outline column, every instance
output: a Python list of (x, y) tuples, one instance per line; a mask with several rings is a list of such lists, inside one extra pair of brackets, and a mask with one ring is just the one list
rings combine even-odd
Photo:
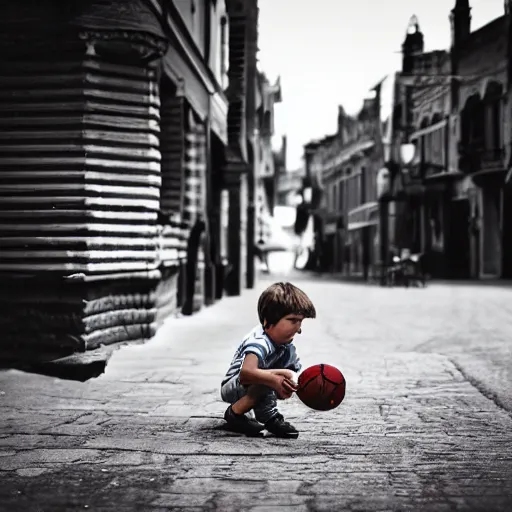
[(380, 262), (381, 266), (380, 281), (381, 286), (385, 286), (387, 283), (387, 270), (389, 245), (388, 234), (389, 227), (388, 223), (389, 219), (389, 202), (383, 197), (379, 199), (379, 230), (380, 252)]
[(482, 250), (483, 254), (482, 263), (482, 274), (487, 277), (499, 277), (501, 274), (501, 247), (500, 226), (501, 192), (499, 188), (492, 186), (482, 188), (483, 218), (482, 232), (483, 236)]

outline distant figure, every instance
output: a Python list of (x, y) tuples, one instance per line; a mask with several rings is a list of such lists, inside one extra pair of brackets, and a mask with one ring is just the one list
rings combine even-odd
[[(221, 383), (221, 399), (231, 404), (224, 414), (228, 430), (248, 435), (257, 435), (264, 429), (278, 437), (289, 438), (297, 438), (299, 433), (291, 424), (287, 422), (277, 408), (277, 398), (289, 399), (296, 390), (297, 378), (296, 373), (302, 368), (293, 343), (296, 334), (300, 334), (303, 319), (316, 317), (315, 307), (304, 292), (290, 283), (278, 282), (267, 288), (261, 295), (258, 301), (258, 314), (260, 323), (245, 336), (235, 353), (226, 375)], [(255, 420), (245, 415), (254, 410)]]
[(268, 251), (266, 250), (265, 249), (263, 245), (260, 245), (260, 241), (259, 243), (255, 245), (255, 253), (258, 258), (263, 265), (264, 263), (265, 267), (264, 272), (266, 273), (270, 273), (270, 270), (268, 262)]

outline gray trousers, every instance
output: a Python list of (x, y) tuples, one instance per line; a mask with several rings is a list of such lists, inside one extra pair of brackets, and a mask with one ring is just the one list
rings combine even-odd
[[(277, 395), (273, 389), (264, 387), (269, 391), (263, 393), (260, 400), (253, 409), (256, 420), (262, 423), (266, 423), (280, 413), (277, 408)], [(241, 385), (238, 373), (221, 386), (221, 396), (222, 400), (228, 403), (233, 404), (248, 393), (248, 386)], [(295, 350), (287, 350), (272, 365), (265, 369), (289, 369), (296, 372), (300, 370), (301, 366), (296, 355)]]
[[(277, 396), (274, 390), (267, 388), (268, 392), (262, 394), (260, 401), (255, 406), (253, 410), (256, 420), (264, 424), (278, 414), (277, 403)], [(241, 385), (238, 376), (235, 376), (221, 386), (221, 396), (222, 400), (228, 403), (233, 404), (247, 394), (248, 386)]]

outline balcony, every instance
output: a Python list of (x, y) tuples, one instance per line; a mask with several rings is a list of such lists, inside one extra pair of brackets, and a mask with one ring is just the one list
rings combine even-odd
[(503, 148), (496, 148), (492, 149), (484, 149), (480, 151), (480, 155), (481, 171), (501, 171), (505, 169), (505, 152)]
[(483, 147), (482, 143), (475, 142), (470, 144), (458, 142), (458, 151), (460, 156), (459, 161), (459, 166), (462, 171), (468, 174), (487, 172), (502, 171), (505, 167), (505, 151), (503, 147), (489, 148)]
[(481, 169), (481, 158), (484, 151), (480, 144), (472, 143), (471, 145), (460, 142), (458, 143), (459, 163), (459, 169), (465, 174), (473, 174), (477, 172)]
[(486, 148), (477, 145), (471, 146), (466, 146), (459, 144), (459, 168), (463, 173), (471, 175), (473, 182), (479, 186), (495, 184), (500, 185), (503, 181), (506, 170), (505, 159), (505, 151), (503, 147), (493, 148)]

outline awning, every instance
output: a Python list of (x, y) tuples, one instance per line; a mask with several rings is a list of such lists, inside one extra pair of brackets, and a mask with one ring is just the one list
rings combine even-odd
[(350, 231), (361, 229), (368, 226), (377, 225), (378, 221), (377, 215), (378, 209), (378, 202), (368, 202), (350, 211), (348, 215), (348, 224), (347, 229)]
[(448, 120), (444, 119), (430, 126), (420, 129), (416, 131), (410, 136), (410, 140), (412, 141), (416, 139), (418, 139), (424, 135), (435, 132), (441, 129), (447, 125), (447, 121)]
[(358, 155), (360, 159), (364, 154), (364, 152), (376, 146), (374, 140), (366, 140), (368, 141), (359, 142), (346, 149), (341, 150), (334, 156), (327, 161), (320, 172), (322, 175), (322, 180), (326, 179), (337, 171), (339, 171), (341, 166), (342, 166)]
[(378, 224), (378, 219), (368, 221), (364, 222), (359, 222), (349, 223), (348, 226), (348, 231), (353, 231), (364, 228), (365, 227), (373, 226), (377, 226)]

